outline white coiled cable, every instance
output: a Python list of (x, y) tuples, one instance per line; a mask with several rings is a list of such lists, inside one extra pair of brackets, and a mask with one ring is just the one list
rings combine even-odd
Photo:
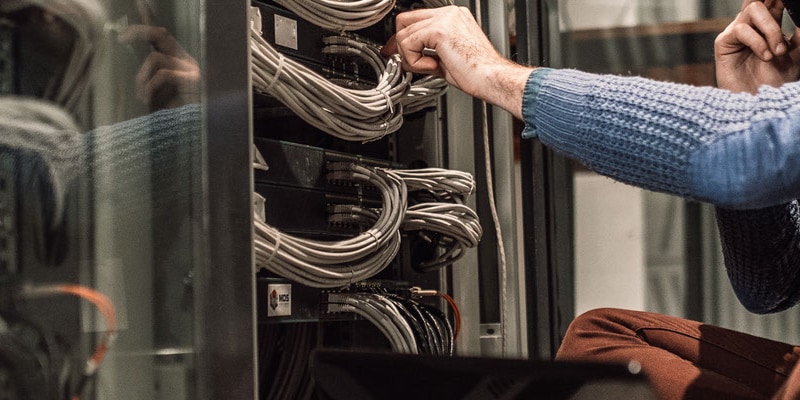
[[(409, 196), (413, 196), (413, 192), (422, 191), (433, 194), (437, 201), (425, 201), (408, 207), (401, 226), (403, 233), (417, 232), (428, 241), (439, 246), (439, 254), (429, 260), (420, 262), (415, 268), (421, 271), (437, 269), (450, 265), (462, 257), (467, 249), (476, 247), (481, 239), (483, 232), (478, 215), (470, 208), (464, 204), (475, 190), (475, 183), (471, 174), (460, 171), (436, 168), (403, 170), (393, 168), (392, 173), (400, 177), (408, 188)], [(381, 211), (354, 205), (337, 205), (329, 209), (329, 221), (354, 226), (368, 226), (374, 223)]]
[(389, 341), (393, 351), (400, 353), (415, 354), (419, 353), (414, 331), (392, 301), (378, 294), (366, 293), (343, 293), (341, 294), (330, 294), (328, 299), (329, 303), (333, 303), (334, 307), (329, 304), (329, 311), (338, 312), (349, 312), (356, 313), (376, 326)]
[(362, 29), (373, 25), (381, 21), (395, 6), (396, 0), (274, 0), (279, 4), (306, 20), (318, 26), (334, 31), (350, 31)]
[(476, 185), (473, 176), (468, 172), (438, 168), (423, 168), (419, 169), (396, 169), (392, 171), (403, 180), (408, 188), (409, 192), (425, 190), (435, 194), (441, 199), (446, 200), (452, 198), (454, 202), (463, 203), (476, 191)]
[[(470, 173), (436, 168), (408, 170), (377, 168), (346, 162), (330, 162), (327, 177), (329, 181), (361, 182), (377, 189), (382, 199), (381, 208), (368, 208), (356, 205), (331, 205), (328, 210), (330, 223), (359, 226), (367, 229), (355, 237), (339, 241), (325, 241), (301, 238), (282, 232), (259, 218), (254, 218), (256, 265), (283, 277), (311, 287), (330, 288), (341, 287), (370, 278), (390, 264), (399, 250), (401, 233), (417, 231), (440, 248), (440, 254), (418, 266), (419, 270), (431, 270), (449, 265), (464, 255), (466, 249), (477, 246), (483, 233), (477, 214), (464, 203), (475, 190), (475, 183)], [(408, 191), (424, 191), (435, 194), (440, 202), (424, 202), (408, 206)]]
[(260, 25), (261, 21), (259, 8), (252, 8), (254, 14), (251, 19), (251, 45), (253, 85), (257, 91), (272, 95), (293, 111), (298, 116), (313, 126), (341, 139), (353, 141), (372, 141), (397, 131), (403, 124), (403, 108), (401, 101), (409, 90), (412, 75), (402, 71), (399, 54), (385, 60), (380, 57), (380, 48), (376, 45), (345, 37), (326, 38), (326, 46), (323, 51), (332, 54), (345, 54), (362, 58), (375, 69), (377, 80), (375, 87), (370, 89), (355, 89), (339, 86), (297, 62), (284, 56), (263, 39)]
[(464, 255), (466, 249), (476, 247), (479, 243), (483, 232), (477, 214), (471, 209), (463, 204), (441, 203), (420, 203), (408, 208), (401, 228), (404, 232), (419, 231), (425, 231), (429, 237), (431, 232), (441, 234), (437, 243), (444, 251), (431, 260), (422, 262), (415, 267), (423, 272), (444, 267), (453, 263)]
[(427, 75), (412, 82), (408, 93), (401, 101), (404, 113), (409, 114), (424, 110), (433, 107), (437, 107), (439, 98), (447, 92), (449, 85), (445, 79), (432, 75)]
[(350, 163), (330, 163), (329, 168), (329, 179), (343, 179), (368, 183), (380, 191), (383, 204), (377, 220), (371, 228), (353, 238), (337, 241), (325, 241), (302, 238), (280, 232), (279, 230), (255, 218), (255, 245), (256, 265), (281, 276), (311, 287), (328, 288), (340, 287), (372, 277), (388, 266), (397, 254), (400, 244), (400, 226), (405, 215), (407, 204), (407, 196), (406, 187), (400, 178), (388, 171), (366, 167)]

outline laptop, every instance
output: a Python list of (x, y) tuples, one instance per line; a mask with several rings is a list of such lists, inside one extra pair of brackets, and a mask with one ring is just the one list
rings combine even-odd
[(416, 355), (382, 352), (329, 349), (317, 349), (311, 354), (310, 367), (319, 400), (391, 400), (395, 399), (412, 400), (505, 400), (528, 399), (580, 400), (584, 399), (645, 400), (656, 399), (646, 378), (634, 368), (624, 365), (468, 357), (450, 357), (427, 355)]

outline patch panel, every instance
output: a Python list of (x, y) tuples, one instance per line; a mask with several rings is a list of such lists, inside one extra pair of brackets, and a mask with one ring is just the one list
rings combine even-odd
[(352, 205), (367, 208), (381, 208), (381, 202), (380, 197), (376, 195), (371, 197), (340, 194), (317, 190), (270, 184), (256, 184), (255, 191), (265, 198), (265, 221), (285, 233), (304, 235), (321, 239), (336, 240), (356, 234), (364, 230), (355, 224), (347, 224), (344, 220), (337, 224), (330, 220), (332, 206), (341, 205)]
[[(306, 21), (282, 7), (269, 1), (257, 1), (252, 4), (260, 9), (262, 18), (263, 36), (269, 44), (273, 45), (277, 50), (325, 76), (332, 79), (340, 79), (352, 82), (374, 83), (376, 78), (373, 70), (362, 62), (354, 58), (326, 55), (323, 49), (325, 45), (322, 40), (326, 37), (340, 35), (341, 32), (331, 31), (317, 26)], [(390, 37), (390, 20), (382, 23), (348, 34), (355, 37), (381, 45)]]
[(330, 180), (327, 176), (327, 164), (331, 162), (352, 162), (375, 167), (388, 168), (396, 165), (385, 160), (362, 156), (355, 153), (340, 152), (291, 142), (260, 138), (255, 138), (256, 146), (269, 167), (268, 171), (256, 171), (254, 180), (258, 183), (270, 183), (303, 188), (323, 190), (337, 193), (365, 195), (363, 185), (360, 192), (349, 184)]

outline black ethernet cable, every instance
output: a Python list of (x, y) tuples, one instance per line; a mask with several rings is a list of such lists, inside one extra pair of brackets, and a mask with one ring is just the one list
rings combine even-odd
[(386, 295), (385, 298), (389, 301), (396, 305), (403, 319), (405, 319), (411, 328), (416, 342), (418, 354), (430, 353), (431, 350), (429, 345), (427, 332), (424, 328), (424, 321), (418, 318), (412, 312), (407, 302), (396, 296), (390, 295)]

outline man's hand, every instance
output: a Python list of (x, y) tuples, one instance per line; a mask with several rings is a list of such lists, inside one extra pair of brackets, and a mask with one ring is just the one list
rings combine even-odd
[(143, 1), (137, 1), (137, 6), (143, 23), (129, 26), (117, 39), (122, 43), (131, 44), (137, 42), (146, 42), (150, 44), (151, 50), (144, 60), (136, 77), (136, 96), (154, 111), (199, 102), (200, 98), (200, 83), (201, 75), (199, 66), (196, 60), (187, 53), (171, 33), (166, 28), (155, 26), (153, 14)]
[(784, 83), (798, 80), (800, 73), (800, 37), (796, 34), (789, 38), (784, 37), (780, 27), (784, 8), (781, 0), (744, 0), (740, 11), (735, 20), (715, 39), (715, 50), (717, 86), (736, 92), (756, 93), (760, 85), (780, 86)]
[(145, 25), (131, 25), (125, 32), (120, 35), (120, 42), (129, 43), (136, 41), (146, 41), (152, 45), (152, 50), (144, 60), (136, 77), (136, 96), (146, 104), (154, 111), (159, 109), (170, 108), (192, 103), (198, 102), (200, 95), (200, 70), (197, 61), (186, 52), (172, 35), (164, 28)]
[[(504, 108), (520, 119), (522, 94), (532, 68), (518, 65), (500, 55), (483, 32), (468, 9), (463, 7), (449, 6), (439, 8), (415, 10), (399, 14), (396, 19), (397, 33), (383, 48), (384, 56), (399, 52), (405, 70), (417, 73), (432, 74), (445, 78), (449, 83), (469, 94)], [(425, 49), (435, 50), (435, 55), (428, 53)]]

